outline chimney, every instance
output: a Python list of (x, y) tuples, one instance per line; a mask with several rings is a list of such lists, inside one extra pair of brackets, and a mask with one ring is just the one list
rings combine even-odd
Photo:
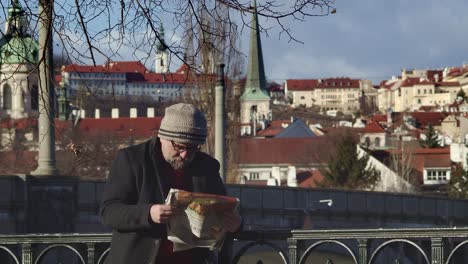
[(267, 181), (267, 186), (277, 186), (279, 185), (276, 180), (277, 179), (271, 178), (270, 177)]
[(152, 108), (147, 108), (147, 117), (150, 118), (154, 118), (155, 116), (155, 112), (154, 108), (150, 107)]
[(271, 178), (272, 178), (276, 179), (280, 181), (281, 180), (280, 173), (280, 167), (277, 166), (273, 166), (272, 169), (271, 174)]
[(390, 125), (392, 124), (392, 112), (389, 108), (387, 111), (387, 124)]
[(137, 116), (137, 109), (135, 108), (130, 108), (130, 118), (136, 118)]
[(287, 186), (290, 187), (297, 187), (298, 185), (296, 171), (296, 167), (294, 166), (288, 166)]
[(100, 109), (95, 109), (95, 119), (100, 119)]
[(80, 118), (82, 118), (82, 119), (86, 117), (85, 113), (86, 113), (84, 109), (81, 109), (80, 112)]
[(111, 117), (114, 118), (119, 118), (119, 109), (117, 108), (112, 108), (111, 113)]

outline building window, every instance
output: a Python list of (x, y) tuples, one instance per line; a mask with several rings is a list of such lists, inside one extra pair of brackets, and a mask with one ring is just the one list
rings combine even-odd
[(3, 87), (3, 108), (4, 110), (8, 110), (12, 109), (12, 96), (13, 96), (11, 88), (9, 84), (5, 84)]
[(438, 181), (446, 181), (447, 179), (447, 171), (438, 170), (428, 170), (427, 173), (427, 180)]
[(259, 173), (257, 172), (251, 172), (249, 175), (249, 180), (258, 180), (259, 178)]
[(306, 98), (303, 96), (301, 96), (300, 99), (303, 100)]
[(380, 147), (380, 139), (381, 138), (377, 137), (375, 139), (375, 147)]
[(31, 109), (34, 110), (38, 110), (39, 100), (38, 91), (38, 87), (37, 85), (33, 85), (30, 92), (31, 96)]

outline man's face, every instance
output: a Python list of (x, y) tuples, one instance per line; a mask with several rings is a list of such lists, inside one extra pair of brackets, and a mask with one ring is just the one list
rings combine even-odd
[(180, 170), (186, 168), (194, 158), (197, 151), (199, 151), (199, 145), (191, 145), (179, 143), (172, 141), (164, 139), (160, 139), (161, 143), (161, 148), (164, 159), (171, 165), (174, 170)]

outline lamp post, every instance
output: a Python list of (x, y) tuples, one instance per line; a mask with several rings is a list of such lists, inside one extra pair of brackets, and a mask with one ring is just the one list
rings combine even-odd
[(38, 6), (39, 16), (38, 24), (39, 32), (39, 118), (38, 122), (39, 130), (39, 135), (38, 142), (39, 146), (38, 159), (38, 168), (30, 174), (34, 175), (48, 175), (46, 176), (58, 175), (59, 173), (56, 167), (55, 150), (55, 132), (54, 119), (55, 115), (53, 102), (54, 96), (53, 82), (52, 39), (52, 26), (53, 0), (39, 0), (39, 8)]
[(220, 164), (220, 175), (224, 182), (226, 180), (225, 176), (226, 172), (225, 146), (225, 97), (224, 92), (225, 88), (224, 77), (224, 64), (219, 64), (217, 71), (217, 79), (215, 89), (215, 157)]

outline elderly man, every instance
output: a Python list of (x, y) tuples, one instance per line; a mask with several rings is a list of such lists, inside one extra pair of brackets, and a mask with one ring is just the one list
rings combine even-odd
[[(163, 203), (171, 187), (188, 191), (225, 195), (225, 188), (219, 174), (220, 165), (216, 160), (207, 154), (200, 151), (200, 146), (205, 143), (207, 132), (207, 126), (205, 117), (203, 113), (190, 104), (178, 103), (167, 108), (158, 133), (158, 137), (141, 144), (123, 149), (119, 151), (112, 165), (101, 205), (100, 213), (103, 223), (113, 228), (110, 252), (105, 263), (119, 264), (138, 263), (216, 263), (212, 252), (204, 248), (198, 248), (173, 253), (171, 242), (167, 240), (166, 225), (171, 216), (177, 213), (177, 209)], [(230, 213), (225, 216), (225, 226), (228, 231), (233, 232), (240, 228), (241, 218), (238, 214)]]

